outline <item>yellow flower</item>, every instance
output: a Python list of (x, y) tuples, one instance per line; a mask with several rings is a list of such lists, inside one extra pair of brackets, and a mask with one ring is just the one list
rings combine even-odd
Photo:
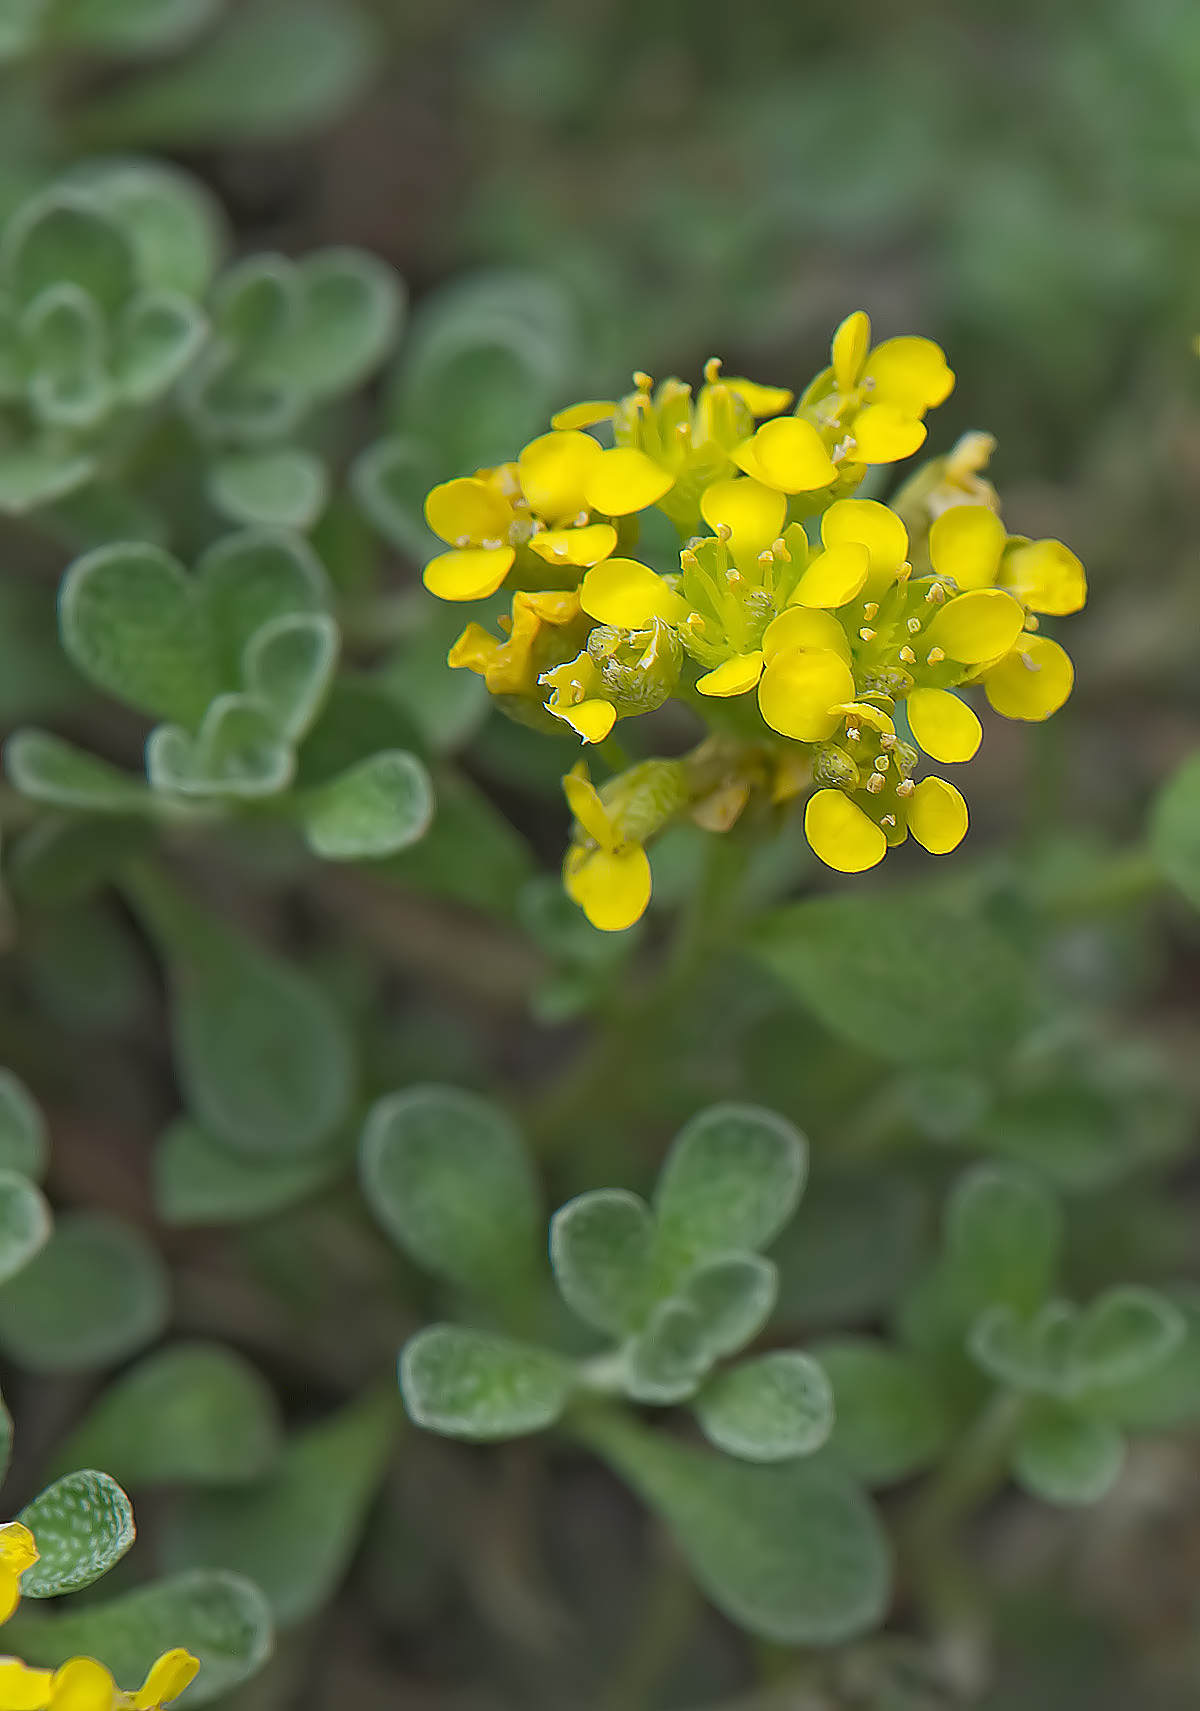
[(193, 1680), (200, 1667), (199, 1660), (180, 1647), (161, 1655), (151, 1668), (142, 1687), (129, 1693), (118, 1689), (110, 1672), (100, 1663), (88, 1657), (73, 1657), (54, 1671), (32, 1667), (15, 1658), (0, 1658), (0, 1711), (158, 1711), (175, 1700)]
[(650, 863), (641, 842), (625, 836), (587, 776), (586, 769), (580, 766), (563, 778), (563, 789), (582, 836), (571, 844), (564, 865), (564, 887), (569, 897), (581, 907), (592, 925), (603, 931), (620, 931), (634, 925), (644, 912), (651, 895)]
[(553, 664), (577, 653), (585, 638), (588, 623), (581, 610), (578, 591), (551, 591), (543, 592), (518, 592), (513, 596), (511, 616), (498, 619), (508, 636), (501, 642), (476, 622), (468, 625), (448, 653), (448, 664), (453, 668), (469, 669), (484, 678), (490, 693), (497, 696), (516, 696), (541, 702), (540, 678)]
[(831, 347), (831, 366), (815, 379), (803, 396), (798, 410), (820, 430), (823, 441), (848, 461), (857, 464), (891, 463), (909, 456), (920, 448), (926, 437), (924, 418), (928, 410), (944, 402), (956, 380), (939, 345), (926, 338), (909, 336), (890, 339), (871, 349), (871, 322), (862, 310), (845, 319), (835, 332)]
[(424, 569), (424, 584), (439, 598), (458, 601), (485, 598), (499, 589), (516, 557), (516, 546), (532, 532), (532, 519), (512, 464), (442, 483), (432, 489), (425, 500), (425, 516), (431, 530), (454, 549), (435, 557)]
[(566, 723), (587, 743), (600, 743), (609, 735), (617, 718), (616, 706), (606, 695), (602, 670), (585, 649), (570, 661), (542, 674), (538, 681), (552, 691), (544, 706), (550, 714)]

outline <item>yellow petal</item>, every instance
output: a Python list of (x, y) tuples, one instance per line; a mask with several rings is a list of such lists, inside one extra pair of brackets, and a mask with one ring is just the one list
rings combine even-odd
[(982, 727), (974, 711), (959, 697), (947, 691), (933, 688), (918, 688), (908, 696), (906, 707), (910, 728), (921, 749), (935, 760), (948, 764), (969, 761), (978, 750), (982, 737)]
[(501, 493), (488, 482), (475, 478), (457, 478), (432, 488), (425, 501), (425, 517), (432, 531), (449, 544), (465, 540), (474, 545), (487, 540), (506, 542), (512, 518), (511, 506)]
[(840, 391), (844, 393), (851, 391), (857, 386), (870, 345), (871, 324), (866, 312), (859, 310), (844, 319), (834, 334), (831, 347), (831, 357), (835, 380)]
[(855, 444), (854, 456), (856, 461), (871, 464), (884, 464), (901, 460), (915, 453), (925, 441), (927, 432), (921, 419), (890, 403), (874, 403), (866, 406), (855, 415), (851, 431)]
[(999, 517), (985, 505), (961, 505), (946, 509), (931, 525), (929, 540), (930, 559), (935, 572), (953, 579), (961, 591), (993, 587), (1006, 541), (1006, 531)]
[(871, 572), (895, 572), (908, 559), (909, 541), (907, 530), (899, 517), (883, 503), (871, 500), (839, 500), (829, 507), (821, 521), (821, 537), (826, 549), (852, 541), (864, 545), (869, 552)]
[(611, 732), (616, 721), (616, 709), (611, 703), (598, 699), (586, 699), (574, 705), (548, 703), (547, 710), (575, 730), (584, 742), (594, 744), (604, 741)]
[(846, 662), (832, 650), (795, 650), (778, 656), (766, 666), (758, 686), (759, 708), (767, 724), (782, 735), (808, 742), (823, 741), (831, 735), (840, 720), (834, 704), (849, 701), (854, 691), (853, 676)]
[(836, 653), (849, 665), (851, 654), (846, 634), (838, 620), (827, 611), (791, 606), (770, 623), (763, 637), (762, 648), (768, 664), (778, 655), (798, 648), (829, 649)]
[(615, 401), (588, 400), (580, 402), (565, 408), (551, 417), (551, 427), (556, 430), (579, 430), (611, 419), (617, 407)]
[(846, 541), (828, 548), (813, 560), (801, 578), (789, 603), (812, 608), (839, 608), (855, 598), (866, 583), (870, 562), (869, 550), (860, 543)]
[(616, 447), (604, 451), (589, 469), (585, 486), (585, 495), (590, 508), (609, 516), (623, 516), (649, 507), (666, 494), (674, 484), (674, 477), (641, 450), (629, 447)]
[(864, 371), (864, 378), (874, 381), (873, 397), (877, 402), (896, 405), (907, 414), (920, 416), (928, 409), (942, 403), (954, 388), (955, 378), (946, 361), (944, 353), (936, 343), (923, 337), (905, 336), (885, 341), (871, 352)]
[(750, 440), (731, 454), (738, 466), (766, 485), (788, 494), (818, 490), (829, 485), (835, 480), (837, 472), (817, 431), (811, 423), (794, 417), (783, 417), (764, 423)]
[(0, 1525), (0, 1567), (19, 1576), (23, 1572), (37, 1562), (39, 1555), (34, 1536), (30, 1530), (20, 1522), (13, 1521)]
[(783, 494), (753, 479), (743, 478), (713, 482), (702, 494), (700, 508), (703, 518), (715, 532), (723, 524), (731, 530), (730, 548), (735, 555), (754, 557), (768, 549), (780, 535), (786, 515), (787, 501)]
[(984, 684), (989, 703), (999, 713), (1008, 718), (1030, 721), (1043, 721), (1059, 709), (1069, 697), (1073, 685), (1074, 673), (1071, 659), (1057, 643), (1046, 637), (1024, 635), (1007, 657), (985, 675)]
[(929, 626), (924, 638), (930, 647), (938, 647), (953, 660), (968, 664), (975, 664), (998, 658), (1007, 653), (1022, 632), (1025, 614), (1016, 600), (1001, 590), (983, 589), (970, 591), (947, 600)]
[(581, 762), (579, 767), (562, 777), (562, 787), (569, 807), (576, 821), (598, 845), (608, 850), (617, 847), (614, 829), (599, 794), (588, 778)]
[(109, 1671), (96, 1661), (85, 1657), (77, 1657), (68, 1661), (55, 1672), (50, 1703), (55, 1711), (112, 1711), (115, 1699), (115, 1684)]
[(687, 602), (650, 568), (638, 561), (625, 558), (610, 558), (599, 563), (587, 572), (580, 586), (580, 600), (583, 611), (600, 622), (622, 628), (646, 628), (656, 616), (668, 624), (682, 623), (688, 612)]
[(450, 552), (437, 556), (426, 565), (423, 574), (424, 585), (436, 596), (447, 601), (463, 601), (484, 598), (496, 592), (503, 582), (515, 558), (515, 551), (511, 546), (494, 549), (481, 548)]
[(550, 521), (574, 517), (586, 509), (585, 486), (588, 474), (602, 455), (602, 449), (597, 441), (586, 433), (568, 430), (551, 432), (534, 440), (523, 449), (518, 460), (518, 470), (521, 487), (530, 506), (538, 515)]
[(640, 845), (630, 844), (615, 852), (570, 850), (564, 870), (564, 884), (569, 896), (581, 907), (591, 924), (602, 931), (621, 931), (635, 924), (645, 911), (651, 895), (651, 869), (645, 850)]
[(611, 524), (594, 524), (578, 528), (542, 531), (532, 536), (528, 544), (535, 553), (549, 563), (576, 566), (591, 566), (612, 554), (617, 542), (617, 533)]
[(53, 1674), (50, 1670), (31, 1668), (16, 1658), (0, 1658), (0, 1706), (6, 1711), (42, 1711), (49, 1705), (53, 1686)]
[(958, 790), (946, 780), (931, 776), (924, 779), (916, 787), (907, 804), (908, 828), (914, 838), (929, 852), (938, 855), (948, 853), (958, 846), (968, 830), (969, 817), (966, 802)]
[(788, 408), (794, 397), (794, 393), (786, 388), (758, 383), (744, 378), (732, 378), (722, 377), (723, 383), (741, 398), (755, 417), (770, 416)]
[(831, 709), (840, 718), (845, 718), (850, 722), (859, 726), (865, 725), (883, 734), (895, 735), (895, 727), (892, 718), (882, 709), (870, 703), (862, 702), (848, 702)]
[(701, 694), (714, 697), (733, 697), (744, 693), (756, 685), (761, 675), (764, 664), (764, 657), (761, 650), (727, 660), (698, 680), (696, 687)]
[(1085, 605), (1087, 594), (1086, 573), (1080, 560), (1061, 541), (1045, 539), (1017, 547), (1005, 558), (1002, 569), (1003, 584), (1030, 610), (1049, 615), (1066, 615), (1080, 610)]
[(194, 1679), (200, 1668), (199, 1659), (183, 1648), (176, 1648), (161, 1655), (152, 1666), (141, 1689), (134, 1695), (134, 1711), (153, 1711), (174, 1701)]
[(805, 811), (805, 834), (815, 854), (828, 866), (840, 872), (853, 873), (862, 872), (877, 865), (886, 853), (887, 841), (884, 832), (840, 789), (822, 789), (810, 798)]

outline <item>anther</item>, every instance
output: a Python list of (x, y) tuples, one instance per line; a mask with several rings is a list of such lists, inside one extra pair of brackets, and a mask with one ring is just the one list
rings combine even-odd
[(727, 544), (730, 540), (733, 532), (731, 526), (726, 523), (720, 523), (717, 527), (717, 537), (723, 544)]
[(467, 534), (463, 534), (456, 538), (454, 544), (457, 549), (464, 550), (469, 548), (471, 544), (470, 536)]
[(732, 589), (741, 586), (744, 580), (736, 567), (731, 565), (725, 570), (725, 581)]
[(710, 384), (714, 384), (718, 381), (722, 364), (722, 359), (717, 357), (710, 357), (705, 363), (703, 369), (705, 381)]
[(1024, 629), (1029, 632), (1035, 632), (1039, 630), (1040, 626), (1039, 618), (1034, 613), (1027, 613), (1024, 620)]
[(926, 664), (933, 666), (942, 663), (946, 657), (944, 650), (936, 646), (930, 649), (926, 657)]
[(883, 790), (885, 783), (884, 777), (879, 772), (873, 772), (867, 779), (865, 783), (865, 787), (868, 792), (874, 795), (879, 793)]
[(681, 552), (681, 564), (683, 568), (690, 569), (694, 569), (698, 567), (698, 561), (694, 552), (685, 547)]
[(935, 581), (930, 587), (925, 597), (927, 603), (943, 604), (945, 600), (945, 590), (940, 583)]
[(848, 725), (846, 728), (846, 733), (848, 740), (855, 742), (859, 741), (861, 736), (860, 728)]
[(881, 824), (895, 829), (896, 825), (895, 815), (889, 814), (882, 817)]
[(914, 636), (919, 633), (922, 627), (920, 619), (914, 616), (909, 618), (906, 625), (909, 634)]
[(914, 781), (910, 779), (905, 779), (896, 785), (896, 796), (902, 799), (906, 799), (914, 793), (916, 787)]
[(589, 514), (587, 510), (582, 510), (573, 518), (571, 526), (578, 528), (586, 526), (589, 518)]
[(865, 643), (869, 643), (875, 638), (876, 632), (874, 629), (868, 626), (863, 626), (858, 633), (860, 639)]
[(1039, 664), (1035, 662), (1027, 652), (1021, 651), (1020, 657), (1025, 668), (1032, 672), (1038, 672), (1041, 668)]
[(898, 739), (894, 733), (885, 733), (881, 734), (879, 741), (881, 749), (888, 753), (895, 748)]
[(704, 618), (697, 612), (690, 613), (685, 621), (688, 628), (699, 634), (704, 632), (706, 628), (706, 624)]
[(633, 376), (633, 382), (636, 388), (640, 391), (649, 391), (653, 385), (653, 381), (652, 377), (642, 371), (634, 371)]
[(758, 555), (757, 562), (764, 571), (773, 570), (775, 561), (773, 553), (767, 549)]
[(773, 555), (785, 562), (791, 563), (791, 555), (783, 538), (781, 537), (773, 542), (771, 550)]
[(886, 773), (889, 767), (889, 757), (885, 754), (881, 754), (874, 760), (874, 768), (877, 773)]
[(899, 650), (899, 656), (900, 661), (907, 665), (915, 664), (916, 658), (915, 654), (911, 647), (906, 645)]
[(864, 602), (863, 613), (864, 618), (869, 621), (874, 619), (877, 615), (879, 610), (879, 603), (875, 601)]

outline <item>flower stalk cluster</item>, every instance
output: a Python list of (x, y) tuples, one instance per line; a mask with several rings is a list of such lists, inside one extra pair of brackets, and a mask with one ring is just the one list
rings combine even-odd
[[(995, 442), (977, 432), (911, 476), (888, 504), (856, 496), (869, 467), (906, 460), (926, 441), (925, 415), (949, 395), (955, 379), (939, 346), (921, 337), (897, 337), (872, 348), (867, 315), (855, 312), (834, 333), (830, 364), (795, 402), (787, 389), (724, 376), (713, 359), (696, 394), (683, 381), (634, 375), (634, 390), (620, 401), (589, 401), (567, 408), (512, 463), (440, 484), (427, 496), (426, 519), (448, 547), (425, 568), (426, 586), (445, 600), (470, 601), (512, 591), (501, 638), (472, 622), (450, 652), (450, 664), (477, 672), (511, 713), (538, 724), (566, 723), (585, 745), (604, 743), (618, 720), (652, 712), (672, 697), (691, 705), (718, 740), (724, 768), (714, 791), (710, 759), (643, 762), (596, 791), (579, 767), (563, 783), (576, 824), (563, 875), (567, 890), (599, 928), (629, 927), (650, 900), (646, 840), (685, 814), (714, 830), (727, 830), (756, 791), (778, 806), (807, 794), (803, 825), (815, 854), (832, 869), (857, 874), (910, 837), (934, 855), (955, 849), (968, 829), (968, 807), (956, 786), (923, 766), (969, 762), (983, 739), (980, 702), (1004, 718), (1041, 722), (1063, 705), (1074, 683), (1071, 659), (1040, 623), (1079, 610), (1087, 597), (1084, 567), (1062, 542), (1009, 535), (984, 470)], [(640, 518), (657, 508), (680, 533), (678, 568), (661, 574), (639, 556)]]

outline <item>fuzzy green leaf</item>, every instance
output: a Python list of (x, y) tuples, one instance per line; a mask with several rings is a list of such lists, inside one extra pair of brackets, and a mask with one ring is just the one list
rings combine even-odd
[(131, 1690), (140, 1686), (154, 1660), (167, 1650), (183, 1645), (201, 1660), (200, 1674), (188, 1690), (187, 1705), (196, 1706), (210, 1702), (255, 1673), (267, 1659), (273, 1643), (271, 1611), (258, 1587), (238, 1574), (218, 1570), (184, 1574), (159, 1581), (107, 1601), (44, 1614), (21, 1609), (7, 1631), (20, 1653), (36, 1666), (55, 1667), (75, 1655), (93, 1656), (106, 1664), (121, 1685)]
[(1200, 909), (1200, 752), (1190, 756), (1160, 790), (1153, 806), (1150, 823), (1150, 838), (1152, 851), (1163, 873), (1192, 905)]
[(41, 1193), (28, 1178), (15, 1169), (2, 1167), (0, 1171), (0, 1284), (5, 1283), (25, 1269), (50, 1239), (52, 1223), (50, 1209)]
[[(137, 277), (143, 287), (197, 299), (205, 293), (227, 245), (224, 215), (214, 196), (196, 178), (163, 161), (86, 158), (70, 170), (68, 182), (77, 183), (122, 230), (134, 253)], [(111, 0), (89, 0), (97, 11), (111, 12)], [(162, 17), (161, 0), (139, 0), (144, 9), (148, 4)], [(177, 4), (208, 5), (212, 0), (175, 0)]]
[(353, 1094), (353, 1066), (349, 1042), (342, 1024), (319, 990), (297, 969), (236, 936), (198, 908), (153, 870), (145, 867), (132, 879), (133, 897), (168, 963), (172, 991), (171, 1020), (177, 1069), (192, 1113), (218, 1140), (259, 1160), (293, 1159), (316, 1152), (346, 1117)]
[(856, 1478), (871, 1486), (888, 1486), (931, 1464), (945, 1441), (947, 1427), (933, 1384), (912, 1358), (872, 1338), (841, 1338), (814, 1346), (813, 1352), (832, 1384), (836, 1417), (829, 1453)]
[(87, 1371), (114, 1363), (138, 1351), (161, 1332), (169, 1312), (169, 1281), (157, 1250), (133, 1227), (102, 1213), (80, 1212), (60, 1215), (48, 1242), (28, 1265), (0, 1288), (0, 1344), (9, 1357), (34, 1372), (57, 1373)]
[(833, 1469), (807, 1460), (758, 1467), (699, 1451), (621, 1417), (597, 1414), (579, 1419), (578, 1431), (671, 1527), (701, 1587), (721, 1611), (752, 1633), (786, 1645), (831, 1646), (870, 1630), (882, 1620), (890, 1595), (891, 1567), (887, 1537), (870, 1504), (856, 1487)]
[(1017, 1040), (1027, 1017), (1029, 993), (1026, 972), (1010, 948), (981, 920), (961, 916), (924, 897), (834, 897), (809, 900), (767, 913), (754, 923), (748, 947), (835, 1033), (879, 1057), (910, 1067), (917, 1063), (958, 1068), (1001, 1058)]
[(22, 1596), (43, 1599), (79, 1590), (105, 1574), (132, 1546), (135, 1536), (133, 1513), (127, 1496), (108, 1473), (87, 1469), (67, 1474), (46, 1489), (16, 1517), (33, 1533), (40, 1559), (21, 1577)]
[(282, 526), (308, 531), (324, 509), (329, 495), (329, 476), (325, 465), (315, 455), (297, 447), (283, 447), (271, 450), (230, 455), (218, 461), (210, 471), (208, 489), (211, 502), (222, 515), (234, 523)]
[(154, 1160), (155, 1204), (160, 1219), (174, 1226), (215, 1225), (249, 1222), (292, 1206), (338, 1176), (346, 1167), (345, 1149), (340, 1144), (323, 1147), (319, 1152), (296, 1159), (258, 1159), (220, 1144), (194, 1123), (184, 1118), (171, 1125), (161, 1138)]
[(312, 851), (324, 860), (339, 861), (379, 860), (405, 850), (422, 837), (432, 821), (435, 804), (432, 784), (425, 766), (411, 753), (391, 750), (378, 753), (330, 781), (304, 800), (302, 811), (303, 833)]
[(654, 1198), (662, 1249), (681, 1268), (730, 1250), (754, 1250), (767, 1246), (789, 1221), (799, 1201), (807, 1174), (807, 1142), (796, 1128), (776, 1113), (752, 1105), (717, 1105), (695, 1115), (676, 1138), (661, 1171)]
[(572, 1311), (597, 1328), (619, 1337), (641, 1326), (653, 1302), (655, 1279), (653, 1267), (654, 1221), (648, 1207), (638, 1196), (619, 1188), (588, 1191), (565, 1204), (553, 1215), (550, 1225), (550, 1258), (558, 1289)]
[[(201, 311), (183, 294), (144, 290), (133, 297), (123, 310), (116, 327), (112, 374), (121, 400), (132, 405), (144, 405), (162, 396), (196, 357), (205, 340), (208, 325)], [(234, 520), (257, 521), (256, 517)]]
[(1111, 1424), (1068, 1408), (1042, 1404), (1023, 1427), (1014, 1450), (1013, 1470), (1019, 1482), (1033, 1495), (1047, 1502), (1064, 1505), (1083, 1505), (1097, 1502), (1110, 1490), (1120, 1472), (1126, 1447), (1120, 1433)]
[(1074, 1388), (1082, 1391), (1131, 1383), (1146, 1376), (1172, 1356), (1185, 1340), (1188, 1323), (1178, 1308), (1164, 1296), (1147, 1288), (1130, 1285), (1115, 1287), (1105, 1292), (1081, 1314), (1070, 1349), (1071, 1372)]
[(778, 1298), (778, 1274), (775, 1265), (756, 1253), (731, 1253), (700, 1265), (687, 1274), (680, 1286), (680, 1294), (700, 1313), (707, 1346), (713, 1358), (734, 1353), (751, 1341), (766, 1324)]
[(708, 1341), (706, 1323), (697, 1309), (689, 1300), (671, 1297), (660, 1302), (653, 1310), (644, 1327), (633, 1340), (626, 1353), (626, 1379), (628, 1393), (638, 1401), (663, 1405), (680, 1401), (692, 1396), (715, 1358)]
[(733, 1367), (706, 1383), (693, 1405), (704, 1434), (715, 1447), (744, 1460), (762, 1463), (776, 1462), (813, 1454), (827, 1440), (834, 1424), (834, 1397), (828, 1378), (816, 1360), (794, 1351), (777, 1351)]
[(135, 1487), (166, 1483), (232, 1485), (262, 1477), (277, 1454), (280, 1441), (278, 1407), (268, 1383), (248, 1360), (221, 1344), (181, 1343), (147, 1356), (108, 1388), (57, 1453), (58, 1464), (102, 1467), (124, 1486)]
[(45, 1120), (39, 1106), (24, 1085), (11, 1070), (0, 1068), (0, 1165), (4, 1170), (18, 1172), (28, 1178), (40, 1181), (45, 1174), (48, 1162), (48, 1144)]
[(570, 1394), (573, 1381), (571, 1369), (551, 1353), (490, 1333), (453, 1325), (432, 1325), (417, 1333), (403, 1349), (398, 1377), (406, 1409), (415, 1424), (441, 1435), (477, 1441), (498, 1441), (546, 1429), (559, 1418)]
[(385, 1230), (422, 1268), (483, 1294), (510, 1287), (530, 1275), (540, 1242), (540, 1196), (523, 1139), (504, 1111), (475, 1095), (449, 1087), (427, 1086), (407, 1089), (378, 1101), (367, 1118), (361, 1141), (360, 1172), (364, 1195)]
[(245, 1574), (266, 1594), (278, 1623), (291, 1627), (312, 1616), (337, 1590), (357, 1546), (360, 1532), (391, 1455), (401, 1416), (391, 1394), (361, 1400), (291, 1438), (273, 1472), (259, 1484), (226, 1491), (187, 1491), (165, 1530), (164, 1557), (172, 1567), (223, 1567)]
[(151, 800), (142, 781), (49, 732), (30, 728), (14, 732), (4, 744), (4, 765), (13, 786), (30, 799), (51, 806), (92, 813), (123, 814), (145, 811)]
[(94, 198), (78, 188), (58, 186), (25, 204), (6, 226), (0, 245), (0, 274), (19, 304), (31, 304), (45, 289), (69, 283), (87, 293), (109, 316), (119, 311), (136, 284), (133, 251), (123, 231)]
[(1061, 1219), (1056, 1202), (1037, 1179), (1013, 1167), (981, 1164), (958, 1181), (947, 1208), (947, 1250), (957, 1273), (962, 1277), (977, 1303), (1007, 1303), (1019, 1310), (1029, 1310), (1041, 1304), (1052, 1282), (1060, 1244)]

